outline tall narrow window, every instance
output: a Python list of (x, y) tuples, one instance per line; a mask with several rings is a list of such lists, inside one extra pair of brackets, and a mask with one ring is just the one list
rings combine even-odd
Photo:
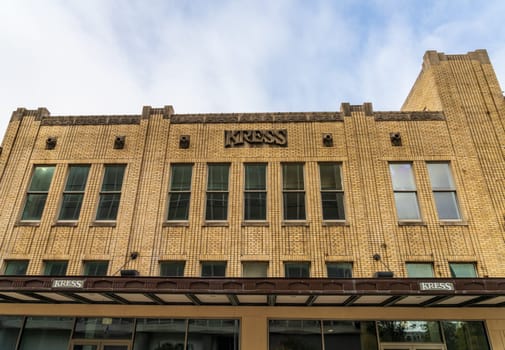
[(44, 209), (48, 194), (49, 189), (54, 172), (56, 166), (43, 165), (35, 166), (27, 193), (25, 205), (22, 214), (21, 220), (32, 221), (36, 221), (40, 220)]
[(191, 191), (192, 165), (190, 164), (174, 164), (171, 168), (171, 173), (170, 188), (167, 220), (182, 221), (188, 220), (189, 215), (189, 211)]
[(473, 263), (451, 263), (449, 264), (451, 275), (451, 277), (458, 278), (468, 278), (477, 277), (477, 273), (476, 271), (475, 264)]
[(73, 165), (69, 167), (68, 175), (63, 195), (62, 202), (58, 220), (64, 221), (68, 220), (71, 221), (78, 220), (80, 213), (89, 171), (89, 165)]
[(220, 221), (227, 220), (228, 198), (229, 167), (229, 164), (208, 164), (208, 171), (207, 195), (206, 206), (206, 214), (205, 219), (208, 221)]
[(85, 276), (107, 276), (108, 266), (109, 265), (108, 261), (85, 261), (84, 264), (84, 271), (83, 271)]
[(245, 164), (245, 181), (244, 204), (244, 220), (255, 220), (259, 221), (266, 220), (266, 164)]
[(345, 220), (344, 203), (344, 196), (341, 173), (341, 165), (337, 163), (319, 163), (320, 171), (321, 194), (322, 206), (322, 210), (323, 220)]
[(286, 262), (285, 264), (284, 262), (285, 272), (285, 277), (288, 278), (309, 278), (310, 276), (310, 263), (306, 262)]
[(395, 200), (398, 218), (400, 220), (420, 220), (420, 213), (418, 203), (416, 187), (412, 170), (412, 163), (390, 163), (390, 169), (392, 180)]
[(456, 190), (449, 163), (428, 163), (427, 165), (431, 184), (438, 214), (439, 220), (461, 220), (459, 209), (456, 193)]
[(101, 189), (99, 203), (96, 218), (96, 220), (116, 220), (120, 201), (122, 184), (124, 175), (125, 165), (106, 165)]
[(63, 260), (56, 260), (54, 261), (45, 261), (44, 264), (44, 272), (43, 274), (47, 276), (61, 276), (65, 275), (67, 270), (68, 262)]
[(284, 220), (306, 220), (305, 207), (305, 196), (304, 185), (303, 164), (297, 163), (288, 163), (282, 165), (283, 173), (283, 210)]
[(5, 266), (4, 273), (6, 275), (26, 275), (27, 270), (28, 266), (28, 260), (11, 260), (5, 262)]

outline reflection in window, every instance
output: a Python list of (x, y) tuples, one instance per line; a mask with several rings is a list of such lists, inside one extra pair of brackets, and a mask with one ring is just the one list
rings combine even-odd
[(171, 170), (170, 191), (169, 196), (168, 215), (167, 220), (179, 220), (183, 221), (188, 220), (189, 215), (189, 211), (191, 191), (192, 164), (173, 164)]
[(89, 276), (105, 276), (107, 275), (108, 265), (108, 261), (85, 261), (84, 264), (84, 275)]
[(286, 262), (285, 264), (284, 262), (285, 272), (285, 277), (288, 278), (309, 278), (310, 276), (310, 263), (302, 262)]
[(323, 321), (323, 332), (325, 349), (335, 349), (358, 350), (364, 349), (367, 350), (373, 350), (377, 349), (377, 340), (375, 326), (375, 322), (365, 321)]
[(245, 164), (245, 181), (244, 204), (244, 220), (266, 220), (266, 164)]
[(132, 337), (133, 325), (134, 324), (133, 319), (129, 318), (77, 318), (75, 328), (73, 335), (73, 338), (80, 339), (129, 339)]
[(166, 349), (181, 350), (185, 349), (185, 340), (187, 324), (187, 320), (181, 319), (137, 319), (136, 325), (135, 340), (133, 348), (135, 350), (164, 350)]
[(406, 265), (407, 273), (407, 277), (412, 278), (429, 278), (434, 277), (433, 264), (431, 263), (407, 263)]
[(189, 320), (187, 342), (187, 349), (208, 349), (239, 350), (239, 320)]
[(447, 350), (488, 350), (490, 349), (483, 322), (473, 321), (441, 321), (447, 348)]
[(48, 349), (55, 350), (67, 350), (70, 337), (74, 321), (74, 318), (60, 317), (28, 317), (21, 338), (20, 350)]
[(477, 277), (477, 273), (476, 271), (475, 264), (473, 263), (450, 263), (449, 265), (451, 273), (451, 277), (458, 278), (470, 278)]
[(28, 260), (10, 260), (5, 262), (4, 276), (5, 275), (26, 275), (27, 270), (28, 266)]
[(96, 218), (96, 220), (116, 220), (121, 196), (121, 192), (125, 168), (125, 165), (106, 165), (101, 189), (98, 208)]
[(439, 219), (442, 220), (457, 220), (461, 219), (458, 204), (455, 185), (453, 180), (449, 163), (428, 163), (427, 166), (434, 196)]
[(398, 220), (420, 220), (420, 214), (417, 196), (416, 184), (415, 183), (411, 163), (390, 163), (390, 170), (392, 181), (395, 201), (397, 212)]
[(284, 220), (306, 220), (305, 205), (304, 175), (303, 173), (303, 164), (295, 163), (282, 164), (283, 188), (283, 210)]
[(344, 196), (341, 173), (341, 165), (337, 163), (319, 163), (320, 170), (321, 192), (323, 220), (345, 220), (344, 205)]
[(89, 165), (73, 165), (69, 167), (69, 171), (63, 195), (63, 197), (58, 220), (78, 220), (80, 214), (84, 193), (89, 171)]
[(228, 198), (229, 164), (209, 164), (208, 167), (207, 191), (205, 220), (210, 221), (216, 220), (217, 221), (222, 221), (227, 220)]
[(378, 321), (377, 326), (381, 342), (422, 342), (441, 343), (442, 340), (439, 322), (435, 321)]
[(352, 278), (352, 263), (346, 262), (336, 262), (334, 263), (327, 263), (327, 272), (328, 278)]
[(165, 262), (160, 262), (160, 276), (171, 277), (183, 277), (184, 275), (185, 262), (183, 261), (163, 261)]
[(60, 260), (57, 260), (53, 261), (45, 261), (44, 264), (44, 270), (43, 274), (47, 276), (62, 276), (66, 275), (66, 273), (68, 265), (68, 261)]
[(0, 316), (0, 349), (5, 350), (16, 350), (16, 346), (20, 331), (23, 325), (23, 316)]
[(54, 172), (56, 166), (49, 166), (45, 165), (43, 166), (35, 166), (31, 181), (27, 193), (25, 205), (22, 214), (21, 220), (34, 221), (40, 220), (44, 209), (48, 194), (49, 189)]
[(218, 261), (220, 262), (202, 262), (201, 266), (202, 270), (202, 277), (225, 277), (226, 269), (226, 262)]

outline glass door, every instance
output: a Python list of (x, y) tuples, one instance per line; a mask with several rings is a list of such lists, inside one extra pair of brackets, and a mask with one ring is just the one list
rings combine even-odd
[(396, 343), (398, 344), (381, 344), (380, 349), (383, 350), (446, 350), (445, 346), (442, 344), (411, 344), (413, 343), (407, 344), (400, 344)]
[(74, 340), (71, 344), (70, 350), (130, 350), (130, 342), (107, 341), (79, 340)]

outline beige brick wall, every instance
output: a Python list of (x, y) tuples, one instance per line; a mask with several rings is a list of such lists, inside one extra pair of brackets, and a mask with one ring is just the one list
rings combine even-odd
[[(32, 111), (18, 110), (13, 117), (3, 143), (0, 168), (0, 259), (30, 259), (29, 274), (41, 274), (43, 259), (69, 259), (69, 274), (81, 274), (83, 260), (111, 260), (109, 274), (123, 267), (138, 269), (142, 275), (157, 275), (159, 260), (186, 260), (186, 276), (199, 276), (201, 260), (224, 260), (228, 262), (227, 277), (241, 276), (241, 261), (269, 261), (269, 277), (284, 276), (283, 261), (306, 261), (311, 263), (311, 277), (326, 277), (325, 263), (331, 261), (348, 261), (354, 263), (354, 277), (368, 277), (385, 267), (371, 258), (376, 252), (398, 277), (405, 276), (405, 261), (433, 262), (437, 277), (449, 277), (448, 261), (477, 262), (479, 276), (505, 276), (505, 200), (504, 121), (505, 109), (502, 96), (492, 68), (481, 55), (464, 55), (463, 59), (427, 54), (423, 70), (403, 108), (407, 110), (443, 110), (447, 120), (407, 120), (403, 118), (381, 120), (361, 106), (353, 106), (342, 120), (330, 121), (238, 123), (170, 123), (171, 109), (145, 109), (142, 116), (132, 117), (137, 123), (106, 123), (102, 125), (48, 125), (44, 110)], [(421, 225), (398, 225), (388, 164), (392, 161), (412, 161), (423, 222)], [(463, 220), (454, 225), (443, 224), (438, 220), (426, 166), (426, 161), (447, 161), (451, 163)], [(267, 225), (256, 226), (243, 225), (243, 165), (246, 161), (267, 163)], [(318, 162), (342, 162), (345, 194), (346, 222), (340, 225), (325, 225), (322, 220)], [(229, 216), (225, 226), (208, 226), (204, 220), (207, 163), (223, 162), (230, 163)], [(284, 161), (304, 163), (307, 219), (303, 225), (286, 225), (282, 219), (282, 188), (281, 165)], [(194, 163), (189, 221), (184, 227), (165, 224), (170, 167), (174, 163)], [(94, 221), (104, 164), (127, 164), (118, 219), (115, 226), (97, 226)], [(56, 220), (69, 164), (92, 164), (78, 225), (58, 226)], [(56, 170), (42, 219), (37, 226), (22, 225), (19, 219), (34, 164), (56, 164)], [(224, 148), (224, 130), (263, 130), (288, 129), (288, 147), (261, 146), (257, 147)], [(391, 146), (390, 132), (401, 132), (403, 146)], [(179, 149), (179, 135), (191, 135), (190, 149)], [(126, 135), (125, 149), (113, 149), (114, 137)], [(45, 141), (51, 135), (59, 139), (55, 150), (45, 150)], [(333, 134), (334, 147), (325, 147), (322, 142), (322, 134)], [(135, 250), (140, 253), (138, 260), (128, 262), (128, 255)]]

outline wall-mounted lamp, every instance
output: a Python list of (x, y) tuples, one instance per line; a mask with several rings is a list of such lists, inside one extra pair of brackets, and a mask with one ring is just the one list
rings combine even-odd
[(394, 273), (391, 270), (388, 265), (387, 265), (383, 262), (380, 254), (376, 253), (371, 257), (376, 261), (379, 261), (382, 265), (386, 267), (388, 271), (378, 271), (373, 274), (373, 277), (378, 278), (390, 278), (394, 277)]

